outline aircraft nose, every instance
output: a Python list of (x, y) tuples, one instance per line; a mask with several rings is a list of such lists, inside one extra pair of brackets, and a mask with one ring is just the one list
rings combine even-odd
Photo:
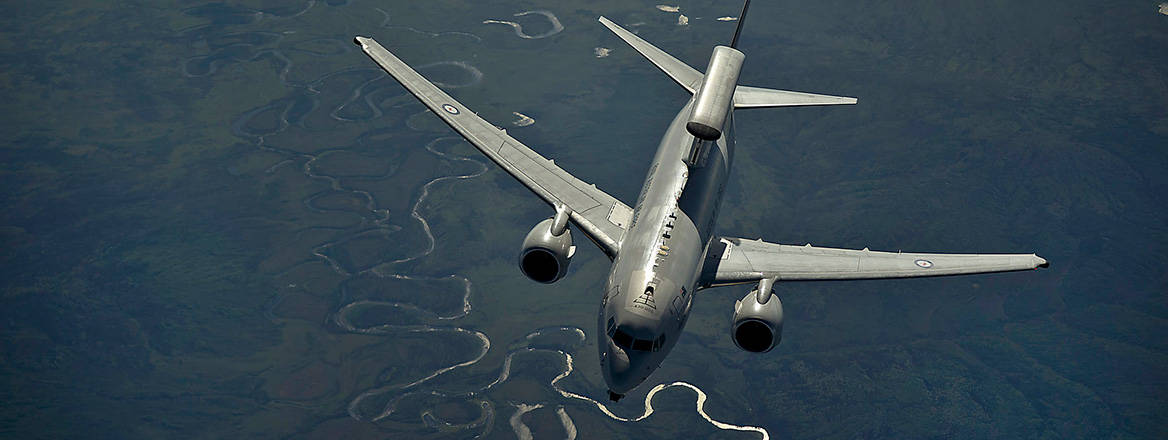
[(633, 363), (628, 354), (622, 349), (614, 344), (609, 339), (608, 346), (608, 351), (607, 355), (608, 359), (605, 378), (611, 392), (621, 395), (635, 387), (639, 382), (634, 373), (632, 366)]
[(630, 368), (631, 363), (627, 353), (622, 349), (618, 347), (609, 340), (608, 344), (609, 360), (609, 372), (613, 375), (614, 379), (618, 375), (622, 375), (627, 372)]

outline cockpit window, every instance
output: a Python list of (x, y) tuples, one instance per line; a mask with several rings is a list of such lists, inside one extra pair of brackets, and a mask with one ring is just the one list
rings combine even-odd
[(665, 340), (665, 334), (661, 334), (653, 343), (653, 350), (651, 351), (658, 351), (664, 346)]
[(632, 346), (632, 350), (643, 351), (652, 351), (652, 341), (639, 339), (635, 339)]
[(633, 337), (627, 333), (622, 329), (618, 328), (615, 332), (612, 338), (615, 344), (623, 349), (629, 349), (633, 342)]
[(624, 328), (615, 326), (614, 320), (610, 318), (607, 331), (613, 342), (619, 347), (625, 350), (632, 350), (649, 352), (659, 351), (663, 345), (665, 339), (663, 334), (654, 340), (640, 339), (635, 338)]

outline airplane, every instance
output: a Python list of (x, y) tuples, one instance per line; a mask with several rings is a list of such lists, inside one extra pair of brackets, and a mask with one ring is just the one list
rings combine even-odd
[(782, 340), (783, 307), (773, 288), (779, 281), (909, 278), (1026, 270), (1049, 267), (1048, 261), (1034, 254), (948, 254), (887, 252), (779, 244), (717, 235), (714, 230), (734, 153), (734, 109), (855, 104), (857, 99), (737, 85), (745, 55), (736, 48), (750, 0), (745, 1), (731, 44), (714, 46), (706, 71), (700, 72), (604, 17), (598, 20), (692, 95), (664, 132), (638, 198), (632, 206), (577, 178), (478, 115), (433, 84), (370, 37), (356, 36), (354, 41), (376, 63), (461, 136), (554, 209), (553, 216), (536, 224), (523, 240), (518, 261), (522, 273), (535, 282), (551, 284), (565, 276), (574, 252), (571, 225), (598, 246), (612, 261), (598, 316), (599, 360), (611, 401), (617, 401), (653, 373), (679, 340), (698, 290), (719, 286), (754, 283), (755, 287), (734, 305), (730, 336), (737, 347), (748, 352), (767, 353)]

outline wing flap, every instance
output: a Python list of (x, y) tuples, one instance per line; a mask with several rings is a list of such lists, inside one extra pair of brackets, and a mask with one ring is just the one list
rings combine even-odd
[(437, 116), (486, 156), (546, 202), (553, 205), (563, 204), (572, 209), (572, 221), (611, 258), (617, 254), (625, 225), (610, 219), (610, 212), (632, 210), (628, 206), (592, 185), (580, 180), (510, 136), (506, 132), (483, 119), (427, 80), (371, 38), (357, 36), (354, 40), (371, 59), (415, 96)]
[(703, 286), (714, 286), (754, 282), (764, 278), (777, 277), (781, 280), (843, 280), (924, 277), (1028, 270), (1047, 266), (1046, 260), (1034, 254), (949, 254), (889, 252), (786, 245), (735, 238), (720, 238), (716, 246), (711, 246), (703, 272)]

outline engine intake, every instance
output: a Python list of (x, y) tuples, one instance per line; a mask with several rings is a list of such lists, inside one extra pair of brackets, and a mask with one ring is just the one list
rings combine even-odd
[[(566, 221), (557, 228), (557, 218), (553, 217), (540, 222), (529, 232), (524, 240), (519, 257), (519, 267), (526, 276), (534, 281), (547, 284), (556, 282), (565, 275), (571, 259), (576, 249), (572, 244), (571, 232), (566, 226)], [(560, 234), (554, 234), (558, 228)]]
[[(732, 337), (735, 343), (740, 349), (751, 352), (760, 353), (769, 351), (779, 344), (782, 336), (783, 310), (781, 302), (777, 296), (773, 294), (773, 279), (764, 279), (756, 288), (751, 290), (742, 300), (736, 302), (732, 328)], [(760, 296), (759, 292), (768, 292)]]

